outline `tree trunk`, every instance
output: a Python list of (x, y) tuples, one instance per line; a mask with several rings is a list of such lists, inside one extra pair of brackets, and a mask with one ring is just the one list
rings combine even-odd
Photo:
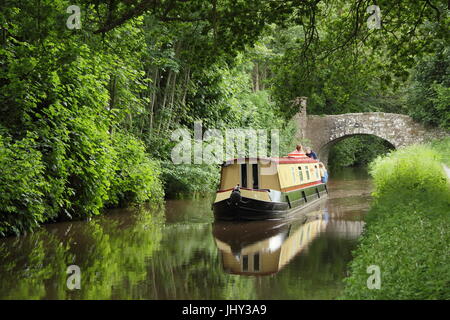
[(267, 65), (264, 65), (262, 69), (262, 73), (261, 86), (261, 90), (265, 90), (266, 86), (265, 88), (265, 81), (267, 78)]
[(165, 84), (163, 102), (160, 111), (160, 115), (157, 133), (159, 135), (160, 133), (163, 120), (164, 116), (164, 110), (166, 105), (168, 93), (170, 89), (170, 84), (172, 77), (172, 70), (170, 70), (169, 73), (168, 78)]
[(259, 69), (258, 62), (256, 62), (255, 65), (254, 69), (255, 79), (254, 84), (255, 82), (254, 87), (254, 92), (256, 92), (260, 90), (259, 83)]
[(170, 127), (170, 123), (172, 120), (172, 115), (174, 111), (175, 97), (176, 87), (176, 83), (177, 75), (176, 72), (173, 78), (172, 92), (171, 96), (171, 100), (169, 108), (169, 118), (167, 122), (166, 130), (168, 130)]
[[(117, 78), (115, 75), (111, 75), (110, 79), (109, 94), (110, 98), (109, 105), (107, 108), (109, 111), (110, 113), (112, 109), (114, 109), (116, 102), (116, 96)], [(110, 126), (108, 132), (109, 130), (109, 134), (112, 134), (112, 127)]]
[(154, 108), (156, 100), (158, 87), (157, 85), (159, 82), (159, 70), (160, 69), (156, 68), (155, 73), (153, 87), (153, 91), (151, 96), (150, 107), (150, 130), (148, 131), (152, 132), (153, 128), (154, 110)]

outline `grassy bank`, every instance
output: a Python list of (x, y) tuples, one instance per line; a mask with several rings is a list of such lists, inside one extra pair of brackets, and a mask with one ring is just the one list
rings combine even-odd
[[(450, 299), (450, 226), (450, 192), (449, 183), (442, 168), (441, 162), (449, 163), (450, 138), (425, 145), (417, 145), (395, 151), (386, 156), (378, 158), (370, 164), (370, 172), (374, 180), (374, 202), (366, 220), (366, 227), (357, 249), (353, 252), (354, 258), (350, 265), (350, 276), (344, 280), (346, 284), (343, 299)], [(368, 278), (374, 273), (366, 271), (371, 264), (380, 267), (380, 289), (369, 289), (367, 284)]]

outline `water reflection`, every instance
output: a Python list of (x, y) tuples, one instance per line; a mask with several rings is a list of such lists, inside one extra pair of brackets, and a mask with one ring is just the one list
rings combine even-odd
[[(128, 210), (127, 214), (118, 215), (113, 212), (109, 217), (103, 217), (86, 222), (79, 221), (49, 225), (35, 233), (26, 236), (3, 239), (0, 243), (0, 276), (1, 282), (0, 299), (110, 299), (117, 295), (123, 298), (125, 293), (147, 277), (147, 260), (158, 250), (162, 237), (161, 227), (164, 217), (160, 214), (149, 214), (144, 210)], [(82, 290), (68, 290), (66, 283), (67, 277), (66, 270), (69, 265), (77, 265), (81, 268), (82, 282)]]
[[(210, 200), (186, 200), (168, 201), (164, 209), (150, 208), (116, 210), (91, 220), (47, 225), (35, 233), (19, 237), (0, 239), (0, 299), (333, 299), (341, 293), (347, 265), (351, 258), (351, 252), (362, 229), (362, 218), (369, 205), (370, 184), (365, 177), (360, 178), (353, 173), (352, 178), (330, 180), (330, 198), (298, 219), (287, 221), (264, 221), (239, 224), (213, 222)], [(81, 289), (71, 291), (66, 287), (68, 265), (77, 264), (81, 270)], [(265, 273), (270, 276), (244, 276)]]
[(362, 233), (363, 221), (330, 220), (330, 216), (327, 206), (323, 203), (301, 214), (294, 220), (240, 222), (216, 221), (213, 225), (213, 234), (221, 259), (224, 271), (231, 274), (248, 275), (268, 275), (277, 273), (295, 257), (307, 252), (309, 245), (324, 232), (345, 239), (355, 239)]

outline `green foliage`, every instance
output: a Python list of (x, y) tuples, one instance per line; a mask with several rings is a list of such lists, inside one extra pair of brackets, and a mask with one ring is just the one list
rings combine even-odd
[(132, 203), (142, 203), (146, 201), (159, 202), (162, 198), (164, 194), (161, 182), (159, 179), (160, 171), (159, 163), (148, 158), (143, 143), (129, 134), (125, 133), (115, 132), (112, 138), (115, 169), (115, 174), (111, 182), (111, 187), (109, 190), (109, 197), (108, 204), (116, 206), (118, 205), (123, 206)]
[(409, 147), (400, 149), (392, 153), (386, 157), (378, 157), (370, 166), (370, 170), (375, 186), (374, 196), (377, 198), (392, 196), (398, 196), (398, 192), (409, 194), (410, 191), (422, 193), (429, 192), (439, 194), (448, 187), (446, 178), (442, 169), (440, 162), (441, 157), (437, 152), (428, 146), (422, 145), (414, 145)]
[(415, 119), (429, 125), (438, 126), (450, 130), (450, 46), (442, 46), (436, 49), (439, 51), (420, 60), (414, 69), (413, 76), (409, 90), (408, 101), (410, 115)]
[[(140, 202), (147, 200), (155, 201), (162, 198), (158, 168), (147, 157), (142, 146), (138, 147), (133, 139), (128, 139), (129, 149), (118, 143), (131, 159), (127, 163), (118, 152), (110, 132), (121, 126), (132, 105), (140, 106), (135, 98), (142, 85), (139, 70), (126, 64), (132, 60), (128, 50), (117, 51), (104, 46), (105, 42), (114, 42), (123, 32), (133, 34), (133, 25), (124, 27), (102, 43), (100, 37), (87, 39), (81, 33), (71, 33), (67, 29), (59, 27), (66, 18), (60, 15), (68, 6), (65, 1), (42, 1), (35, 5), (49, 13), (33, 19), (36, 6), (29, 4), (9, 4), (1, 14), (3, 41), (0, 51), (0, 112), (8, 116), (0, 118), (1, 134), (9, 139), (2, 147), (8, 149), (23, 142), (30, 144), (29, 154), (35, 158), (23, 157), (26, 153), (18, 151), (19, 162), (13, 159), (9, 162), (10, 170), (21, 172), (16, 166), (35, 169), (34, 175), (30, 172), (16, 178), (23, 181), (22, 186), (12, 190), (10, 176), (5, 174), (5, 197), (11, 197), (4, 208), (0, 208), (2, 220), (2, 233), (18, 233), (33, 229), (40, 223), (56, 220), (88, 217), (99, 214), (106, 204), (115, 205), (124, 200)], [(11, 156), (5, 151), (5, 162)], [(110, 88), (112, 83), (117, 84), (118, 88)], [(30, 202), (27, 206), (19, 203)], [(17, 219), (11, 216), (14, 211)], [(136, 43), (130, 41), (130, 46)], [(30, 135), (33, 139), (27, 140)]]
[[(377, 2), (382, 12), (382, 21), (389, 21), (389, 24), (381, 24), (381, 29), (369, 30), (366, 25), (368, 15), (366, 11), (368, 5), (361, 1), (344, 1), (322, 2), (316, 6), (312, 20), (313, 26), (309, 25), (299, 13), (292, 15), (283, 26), (270, 26), (258, 45), (270, 53), (264, 55), (265, 73), (270, 75), (267, 80), (277, 107), (289, 118), (297, 112), (298, 108), (293, 102), (297, 97), (308, 96), (308, 114), (335, 114), (376, 111), (411, 114), (416, 119), (433, 125), (448, 126), (448, 65), (447, 61), (449, 39), (447, 5), (444, 0), (438, 1), (433, 5), (428, 2), (418, 6), (415, 1), (409, 0), (396, 5), (388, 1)], [(415, 67), (419, 62), (416, 80), (411, 83), (405, 83)]]
[(206, 164), (200, 165), (191, 165), (185, 164), (177, 165), (170, 163), (163, 163), (163, 173), (162, 178), (165, 184), (166, 195), (172, 198), (195, 197), (199, 195), (205, 195), (212, 192), (215, 192), (219, 182), (220, 173), (220, 169), (219, 165), (210, 165)]
[[(208, 90), (217, 90), (220, 99), (216, 101), (216, 107), (204, 106), (201, 112), (204, 129), (211, 128), (220, 129), (224, 138), (226, 129), (263, 129), (267, 131), (268, 145), (268, 155), (270, 155), (270, 134), (272, 129), (279, 130), (280, 144), (279, 148), (280, 155), (284, 155), (293, 150), (297, 142), (295, 136), (297, 128), (293, 122), (286, 122), (278, 111), (270, 97), (268, 91), (262, 90), (254, 92), (251, 86), (251, 75), (248, 71), (252, 69), (252, 63), (244, 56), (240, 56), (234, 68), (215, 69), (216, 76), (221, 76), (220, 87), (211, 86)], [(177, 198), (207, 193), (215, 191), (219, 182), (220, 166), (205, 164), (199, 165), (171, 164), (169, 156), (173, 143), (169, 144), (162, 138), (155, 137), (153, 143), (158, 142), (160, 151), (164, 145), (164, 151), (159, 154), (160, 157), (167, 159), (163, 164), (163, 178), (167, 197)], [(198, 115), (199, 111), (191, 110)]]
[(238, 102), (234, 108), (233, 115), (236, 125), (240, 128), (263, 129), (267, 130), (268, 142), (268, 147), (267, 154), (270, 155), (270, 141), (269, 137), (272, 130), (278, 130), (280, 140), (279, 143), (279, 150), (280, 156), (286, 155), (293, 150), (298, 142), (295, 138), (298, 128), (293, 120), (286, 122), (282, 115), (278, 112), (274, 102), (271, 99), (268, 91), (264, 90), (254, 92), (250, 92), (238, 93), (237, 98)]
[(12, 143), (10, 138), (6, 138), (0, 135), (0, 213), (0, 235), (3, 236), (12, 232), (16, 234), (26, 231), (30, 231), (45, 220), (44, 216), (45, 210), (45, 202), (44, 193), (49, 184), (43, 179), (44, 165), (42, 162), (42, 154), (36, 150), (36, 136), (32, 134), (28, 134), (25, 138)]
[(377, 137), (368, 135), (360, 135), (347, 138), (337, 143), (330, 150), (328, 162), (329, 166), (334, 168), (354, 166), (366, 166), (380, 154), (385, 154), (390, 151), (393, 147), (386, 141)]
[[(269, 80), (273, 97), (281, 111), (289, 118), (298, 111), (298, 106), (293, 103), (296, 98), (304, 96), (308, 98), (307, 110), (309, 114), (337, 114), (357, 112), (383, 111), (400, 113), (405, 111), (402, 105), (403, 93), (394, 90), (398, 79), (385, 66), (387, 58), (380, 54), (374, 54), (374, 48), (349, 36), (349, 39), (342, 39), (344, 24), (348, 23), (348, 15), (342, 13), (351, 10), (352, 5), (342, 2), (337, 2), (323, 5), (316, 18), (319, 22), (315, 31), (317, 38), (308, 44), (303, 40), (308, 36), (304, 28), (300, 28), (296, 23), (291, 23), (287, 29), (273, 28), (265, 40), (265, 45), (271, 49), (275, 54), (271, 57), (269, 65), (271, 76)], [(370, 40), (377, 35), (368, 35)]]
[(77, 119), (74, 125), (73, 129), (76, 133), (71, 142), (68, 153), (71, 164), (68, 180), (74, 196), (70, 199), (76, 215), (83, 217), (98, 214), (104, 203), (108, 198), (108, 189), (112, 180), (113, 168), (112, 158), (110, 156), (111, 145), (108, 134), (106, 130), (98, 130), (98, 124), (95, 123), (95, 118), (90, 119)]
[(439, 154), (441, 161), (447, 165), (448, 166), (450, 166), (450, 137), (449, 137), (439, 140), (435, 140), (430, 143), (430, 146)]
[[(367, 217), (365, 230), (350, 266), (351, 275), (345, 280), (346, 284), (344, 298), (349, 299), (450, 299), (448, 288), (450, 276), (449, 264), (450, 220), (448, 215), (450, 207), (450, 186), (440, 164), (440, 155), (428, 146), (418, 145), (396, 151), (385, 157), (377, 158), (371, 165), (371, 173), (374, 179), (375, 189), (374, 195), (375, 201)], [(381, 276), (381, 288), (371, 290), (366, 287), (369, 274), (365, 270), (371, 265), (380, 266)]]

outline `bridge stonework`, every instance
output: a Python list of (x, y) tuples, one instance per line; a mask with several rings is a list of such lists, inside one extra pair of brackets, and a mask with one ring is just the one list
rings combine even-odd
[(434, 139), (450, 136), (450, 132), (448, 131), (436, 128), (426, 128), (421, 124), (416, 122), (410, 117), (406, 115), (380, 112), (354, 113), (335, 115), (327, 115), (323, 116), (313, 115), (307, 115), (306, 110), (306, 103), (302, 102), (300, 107), (300, 111), (294, 118), (299, 129), (296, 137), (315, 150), (322, 162), (327, 163), (329, 150), (337, 142), (351, 136), (360, 135), (373, 135), (381, 138), (387, 141), (396, 148), (400, 148), (415, 143), (425, 142)]

